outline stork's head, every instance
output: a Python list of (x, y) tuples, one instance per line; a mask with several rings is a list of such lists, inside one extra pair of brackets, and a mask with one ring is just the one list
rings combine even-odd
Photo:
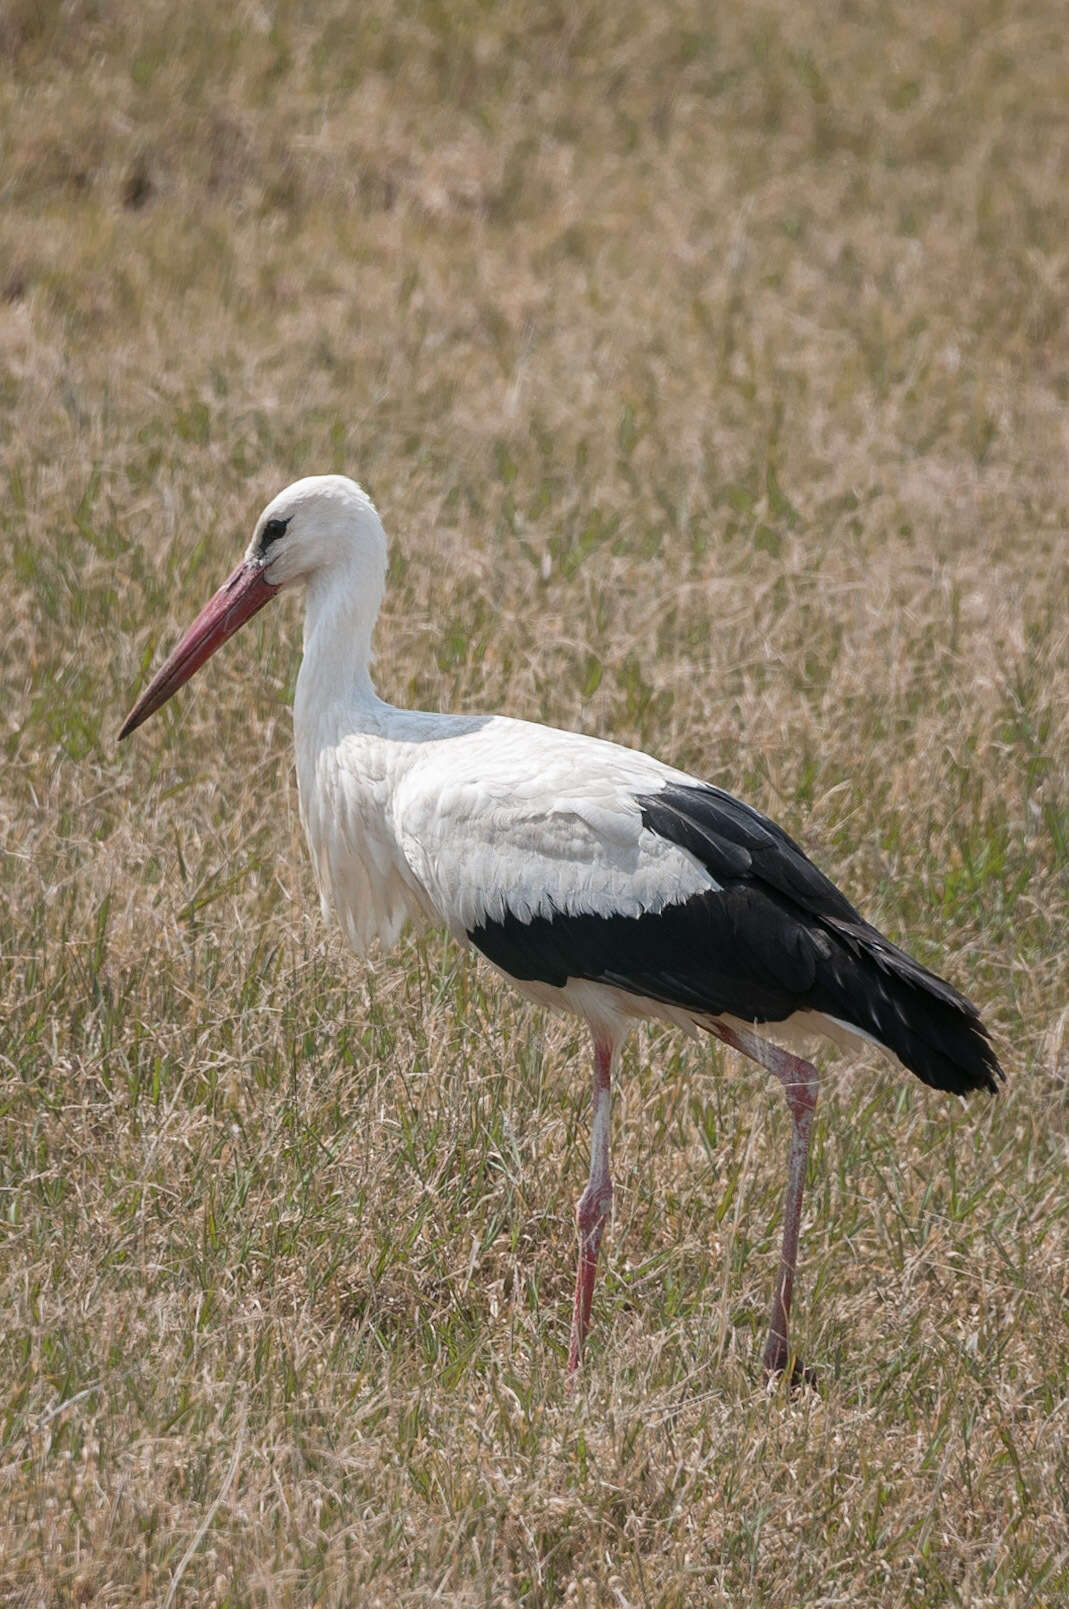
[(386, 541), (380, 519), (369, 497), (356, 482), (338, 474), (303, 478), (286, 487), (262, 510), (245, 556), (245, 564), (260, 568), (271, 588), (310, 580), (313, 576), (339, 569), (370, 579), (385, 572)]
[(296, 583), (345, 585), (357, 591), (366, 591), (373, 615), (381, 598), (386, 566), (386, 538), (376, 510), (365, 492), (353, 481), (339, 474), (299, 479), (277, 495), (261, 513), (242, 562), (209, 601), (127, 716), (118, 736), (123, 739), (167, 701), (215, 651), (283, 587)]

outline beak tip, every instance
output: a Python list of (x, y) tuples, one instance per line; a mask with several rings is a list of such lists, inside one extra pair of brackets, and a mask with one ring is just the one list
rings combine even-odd
[(137, 703), (128, 713), (118, 731), (117, 741), (122, 742), (132, 734), (143, 722), (146, 717), (147, 712), (141, 712)]

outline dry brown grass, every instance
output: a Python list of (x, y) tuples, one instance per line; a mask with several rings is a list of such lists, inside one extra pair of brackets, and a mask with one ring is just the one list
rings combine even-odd
[[(12, 1603), (279, 1605), (1062, 1605), (1069, 1597), (1066, 1491), (1066, 870), (1067, 54), (1058, 4), (389, 7), (11, 0), (0, 14), (0, 412), (5, 442), (2, 1081), (2, 1275), (8, 1339), (0, 1366), (0, 1597)], [(287, 714), (299, 639), (295, 613), (273, 610), (121, 754), (113, 733), (146, 667), (226, 571), (263, 499), (293, 475), (335, 467), (366, 481), (396, 538), (378, 678), (388, 697), (434, 707), (499, 708), (637, 742), (742, 792), (797, 832), (873, 917), (978, 998), (1011, 1076), (1005, 1098), (961, 1110), (877, 1062), (830, 1061), (815, 1143), (797, 1337), (825, 1374), (825, 1395), (768, 1399), (756, 1385), (787, 1129), (781, 1104), (758, 1072), (652, 1031), (630, 1053), (617, 1116), (618, 1202), (588, 1370), (574, 1400), (562, 1390), (575, 1199), (584, 1169), (586, 1054), (572, 1025), (543, 1022), (437, 938), (359, 966), (318, 922), (296, 817)]]

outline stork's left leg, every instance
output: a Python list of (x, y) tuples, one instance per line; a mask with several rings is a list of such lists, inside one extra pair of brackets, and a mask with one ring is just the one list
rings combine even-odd
[(611, 1038), (596, 1036), (592, 1110), (591, 1158), (588, 1183), (578, 1203), (576, 1213), (579, 1242), (578, 1262), (568, 1366), (569, 1374), (578, 1369), (589, 1324), (598, 1255), (605, 1225), (611, 1208), (613, 1191), (610, 1164), (611, 1079), (617, 1045)]
[[(764, 1372), (768, 1377), (785, 1371), (789, 1364), (788, 1325), (794, 1279), (797, 1263), (802, 1201), (813, 1119), (818, 1091), (818, 1077), (814, 1065), (746, 1031), (715, 1024), (711, 1030), (726, 1043), (759, 1063), (783, 1084), (793, 1124), (789, 1154), (781, 1259), (772, 1301), (769, 1329), (763, 1360)], [(791, 1379), (795, 1383), (812, 1378), (798, 1359)]]

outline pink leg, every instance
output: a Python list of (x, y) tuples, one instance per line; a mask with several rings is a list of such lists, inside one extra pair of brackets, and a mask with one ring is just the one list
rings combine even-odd
[[(769, 1331), (762, 1362), (767, 1377), (783, 1372), (789, 1365), (788, 1323), (798, 1251), (802, 1200), (813, 1119), (818, 1091), (818, 1076), (812, 1064), (777, 1047), (744, 1030), (711, 1023), (711, 1031), (725, 1043), (756, 1061), (783, 1084), (794, 1127), (789, 1150), (781, 1260), (771, 1307)], [(792, 1373), (792, 1384), (813, 1378), (796, 1358)]]
[(609, 1160), (610, 1139), (611, 1077), (616, 1045), (610, 1038), (596, 1037), (590, 1170), (587, 1185), (579, 1201), (576, 1214), (579, 1238), (579, 1251), (568, 1367), (571, 1374), (579, 1368), (583, 1345), (589, 1326), (596, 1267), (603, 1232), (611, 1207), (613, 1191)]

